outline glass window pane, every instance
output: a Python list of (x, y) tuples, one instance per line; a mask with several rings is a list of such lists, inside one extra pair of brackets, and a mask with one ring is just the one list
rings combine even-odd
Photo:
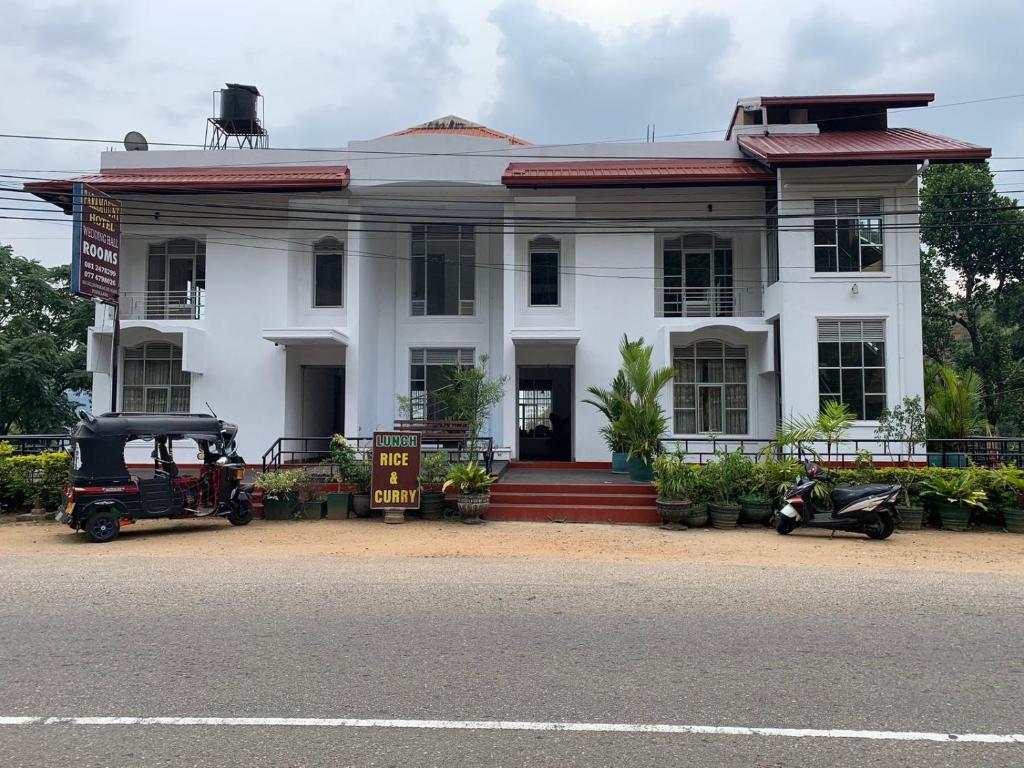
[(862, 349), (863, 345), (859, 342), (843, 342), (839, 344), (841, 364), (844, 368), (851, 367), (859, 367), (863, 364), (862, 355)]
[(843, 219), (837, 221), (838, 255), (838, 272), (860, 271), (859, 241), (854, 220)]
[(412, 301), (423, 301), (425, 296), (425, 280), (426, 272), (424, 259), (414, 257), (411, 262), (411, 279)]
[(838, 367), (840, 364), (839, 349), (839, 344), (835, 342), (818, 342), (818, 365), (824, 367)]
[(696, 434), (696, 410), (677, 410), (675, 413), (675, 421), (674, 430), (676, 434)]
[(869, 272), (878, 272), (883, 271), (883, 267), (882, 248), (875, 246), (866, 246), (861, 248), (861, 265), (862, 271)]
[(316, 253), (315, 258), (315, 306), (322, 307), (337, 307), (343, 305), (343, 258), (341, 253)]
[(681, 277), (682, 273), (682, 256), (681, 251), (673, 250), (666, 250), (664, 253), (664, 260), (663, 264), (664, 274), (666, 278), (672, 276)]
[(865, 392), (869, 393), (884, 394), (886, 390), (885, 383), (885, 368), (865, 368), (864, 373)]
[(826, 395), (834, 395), (838, 396), (840, 392), (840, 370), (835, 368), (829, 369), (819, 369), (819, 394)]
[(863, 346), (864, 366), (871, 366), (884, 367), (885, 363), (884, 342), (865, 342)]
[(725, 362), (725, 382), (730, 383), (745, 383), (747, 380), (746, 365), (746, 359), (727, 359)]
[(854, 413), (857, 419), (863, 419), (864, 402), (863, 379), (863, 370), (858, 369), (844, 369), (841, 373), (842, 401), (846, 403)]
[(724, 368), (723, 361), (719, 359), (702, 359), (697, 361), (697, 366), (699, 381), (703, 383), (722, 383), (724, 379)]
[(815, 261), (815, 272), (833, 272), (837, 271), (837, 254), (835, 246), (825, 246), (821, 247), (815, 247), (814, 251)]
[(190, 372), (182, 370), (182, 364), (180, 360), (176, 360), (171, 362), (171, 378), (170, 383), (180, 385), (188, 385), (191, 383)]
[(188, 387), (172, 387), (170, 391), (171, 395), (170, 405), (169, 407), (172, 412), (187, 413), (190, 409), (190, 391)]
[(158, 385), (167, 386), (170, 382), (170, 366), (171, 364), (169, 360), (154, 360), (150, 359), (145, 362), (145, 385)]
[(725, 430), (727, 434), (746, 434), (748, 430), (747, 423), (747, 412), (744, 408), (743, 410), (726, 410), (726, 428)]
[(734, 384), (725, 386), (725, 407), (734, 409), (747, 407), (747, 389), (746, 385), (738, 385)]
[(145, 411), (149, 413), (163, 413), (168, 411), (168, 390), (165, 388), (147, 388), (145, 391)]
[(140, 385), (131, 387), (125, 386), (122, 391), (122, 402), (120, 407), (122, 411), (131, 412), (140, 412), (144, 410), (143, 389)]
[(558, 305), (559, 301), (558, 291), (559, 277), (559, 252), (533, 252), (530, 256), (530, 305), (536, 305), (547, 306)]
[(673, 404), (675, 408), (682, 408), (691, 409), (696, 407), (696, 388), (690, 384), (676, 384), (674, 387), (674, 402)]
[(711, 387), (699, 387), (699, 412), (700, 432), (723, 432), (722, 388), (717, 386)]
[(821, 245), (832, 245), (836, 244), (836, 221), (828, 219), (826, 220), (814, 220), (814, 243), (816, 246)]
[(142, 360), (136, 359), (129, 359), (127, 352), (130, 350), (126, 350), (125, 359), (123, 365), (124, 384), (127, 386), (132, 385), (141, 385), (143, 382), (143, 374), (144, 366)]
[(885, 407), (885, 395), (865, 395), (865, 401), (864, 418), (870, 420), (877, 420), (880, 416)]

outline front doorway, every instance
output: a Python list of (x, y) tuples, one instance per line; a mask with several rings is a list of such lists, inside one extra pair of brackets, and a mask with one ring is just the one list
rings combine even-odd
[(328, 366), (302, 366), (302, 412), (301, 417), (302, 437), (324, 437), (344, 433), (345, 383), (344, 367)]
[(572, 366), (518, 366), (517, 407), (518, 454), (519, 460), (572, 461), (572, 423), (573, 409), (572, 386)]

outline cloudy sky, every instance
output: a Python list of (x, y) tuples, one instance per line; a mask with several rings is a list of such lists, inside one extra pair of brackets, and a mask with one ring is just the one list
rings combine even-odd
[[(213, 91), (226, 81), (256, 83), (264, 94), (272, 147), (340, 147), (452, 112), (539, 143), (641, 139), (652, 122), (661, 138), (720, 139), (737, 97), (754, 95), (934, 90), (937, 107), (898, 113), (890, 122), (943, 133), (993, 147), (999, 169), (1024, 168), (1024, 98), (1000, 98), (1024, 93), (1024, 2), (1009, 0), (826, 3), (801, 0), (751, 2), (700, 0), (435, 0), (426, 2), (309, 0), (255, 3), (175, 1), (171, 3), (107, 0), (0, 0), (0, 53), (5, 69), (0, 100), (0, 133), (96, 138), (117, 145), (128, 130), (141, 130), (151, 141), (201, 143)], [(0, 138), (0, 174), (46, 176), (96, 169), (102, 144)], [(17, 252), (52, 265), (70, 260), (67, 227), (0, 218), (0, 242), (14, 243)], [(1003, 172), (996, 177), (1001, 189), (1022, 197), (1024, 173)], [(969, 106), (956, 102), (994, 99)], [(0, 188), (17, 180), (0, 177)]]

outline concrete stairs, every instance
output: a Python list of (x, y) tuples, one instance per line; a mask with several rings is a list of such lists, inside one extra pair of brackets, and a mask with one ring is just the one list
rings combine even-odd
[(559, 482), (559, 473), (552, 472), (551, 482), (516, 482), (500, 481), (491, 486), (491, 503), (484, 517), (488, 520), (507, 521), (598, 523), (653, 525), (662, 523), (655, 506), (656, 491), (650, 484), (632, 483), (623, 476), (622, 482), (580, 483)]

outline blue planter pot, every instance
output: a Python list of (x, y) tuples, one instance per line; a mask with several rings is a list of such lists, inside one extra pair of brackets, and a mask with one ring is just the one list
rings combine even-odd
[(628, 474), (627, 459), (628, 454), (624, 452), (612, 452), (612, 473), (619, 474)]
[(627, 466), (630, 479), (635, 482), (640, 482), (649, 483), (653, 481), (654, 474), (652, 464), (639, 457), (635, 457), (627, 461)]

